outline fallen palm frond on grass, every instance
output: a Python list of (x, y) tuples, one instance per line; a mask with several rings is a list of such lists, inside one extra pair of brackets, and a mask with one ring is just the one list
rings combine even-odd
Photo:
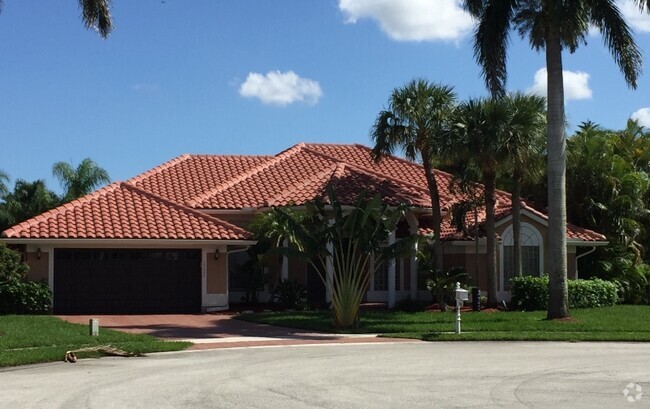
[(146, 334), (139, 334), (127, 333), (102, 328), (98, 337), (89, 336), (87, 325), (68, 323), (56, 317), (48, 316), (8, 315), (0, 317), (0, 330), (4, 335), (0, 336), (0, 367), (60, 361), (65, 357), (67, 352), (72, 352), (77, 359), (119, 354), (121, 351), (129, 356), (141, 356), (145, 353), (184, 350), (192, 344), (187, 342), (165, 341)]

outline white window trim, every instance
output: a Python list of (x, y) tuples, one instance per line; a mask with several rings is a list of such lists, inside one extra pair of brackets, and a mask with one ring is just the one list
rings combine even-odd
[[(500, 281), (500, 290), (505, 291), (504, 255), (504, 246), (513, 244), (513, 227), (511, 223), (506, 228), (501, 235), (502, 239), (499, 246)], [(539, 245), (539, 269), (541, 275), (544, 271), (544, 243), (542, 235), (534, 225), (523, 221), (521, 224), (522, 231), (524, 227), (530, 230), (535, 236)], [(510, 240), (505, 240), (506, 238), (510, 238)]]

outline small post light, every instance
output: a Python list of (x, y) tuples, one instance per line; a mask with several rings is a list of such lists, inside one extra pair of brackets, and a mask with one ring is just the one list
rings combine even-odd
[(461, 288), (459, 282), (457, 282), (455, 291), (456, 307), (456, 322), (455, 333), (460, 335), (461, 331), (461, 307), (463, 306), (463, 302), (468, 300), (468, 291)]
[(97, 319), (90, 319), (89, 322), (89, 335), (95, 337), (99, 336), (99, 320)]

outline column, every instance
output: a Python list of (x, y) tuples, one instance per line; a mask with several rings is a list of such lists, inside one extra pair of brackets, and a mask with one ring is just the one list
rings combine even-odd
[[(418, 243), (416, 240), (413, 245), (412, 252), (409, 262), (409, 270), (410, 274), (409, 278), (410, 284), (410, 296), (411, 300), (417, 300), (418, 296), (417, 280), (418, 274), (418, 266), (417, 257), (418, 247)], [(411, 235), (417, 234), (417, 227), (415, 228), (410, 228)]]
[[(395, 306), (396, 290), (395, 286), (396, 276), (396, 259), (392, 258), (385, 261), (388, 262), (388, 308), (394, 308)], [(395, 231), (392, 231), (389, 236), (388, 241), (388, 245), (390, 246), (394, 244), (396, 239)]]
[(330, 242), (328, 242), (326, 247), (329, 254), (326, 259), (326, 302), (329, 303), (332, 301), (332, 292), (334, 268), (333, 263), (333, 256), (332, 258), (333, 250), (333, 244)]
[[(288, 280), (289, 276), (289, 262), (288, 257), (285, 253), (282, 258), (282, 262), (280, 278), (282, 282), (283, 281)], [(289, 246), (288, 241), (288, 239), (285, 238), (283, 242), (283, 247), (287, 248)]]
[[(412, 253), (409, 262), (409, 267), (410, 277), (409, 281), (410, 295), (411, 300), (417, 300), (418, 296), (417, 280), (418, 274), (418, 264), (417, 259), (418, 247), (418, 243), (416, 240), (412, 249)], [(408, 223), (409, 227), (409, 233), (412, 235), (417, 235), (419, 227), (419, 222), (416, 216), (412, 212), (406, 213), (406, 219)]]

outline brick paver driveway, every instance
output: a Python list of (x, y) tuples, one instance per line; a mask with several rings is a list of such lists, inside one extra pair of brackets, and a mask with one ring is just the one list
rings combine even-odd
[(181, 340), (187, 340), (194, 343), (193, 349), (221, 348), (227, 347), (306, 344), (335, 343), (388, 342), (415, 342), (412, 340), (381, 338), (371, 334), (351, 335), (320, 333), (248, 322), (239, 320), (233, 318), (234, 314), (226, 313), (212, 313), (208, 314), (134, 315), (64, 315), (58, 317), (72, 323), (87, 324), (90, 318), (99, 318), (100, 328), (108, 328), (128, 332), (149, 334), (161, 338)]

